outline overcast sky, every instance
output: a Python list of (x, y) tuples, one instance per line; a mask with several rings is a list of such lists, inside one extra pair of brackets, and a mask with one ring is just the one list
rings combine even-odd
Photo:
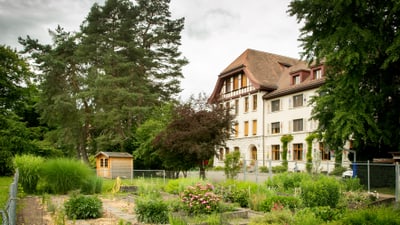
[[(218, 76), (236, 57), (249, 48), (287, 56), (299, 58), (300, 49), (298, 40), (300, 27), (294, 17), (288, 17), (287, 11), (290, 0), (171, 0), (170, 7), (173, 18), (185, 17), (185, 26), (182, 36), (182, 43), (181, 50), (184, 56), (189, 60), (189, 64), (183, 68), (184, 77), (180, 86), (184, 89), (181, 95), (182, 99), (186, 99), (192, 94), (196, 95), (201, 92), (211, 94)], [(69, 31), (79, 31), (79, 26), (85, 18), (94, 2), (102, 4), (103, 0), (0, 0), (0, 43), (19, 49), (21, 48), (17, 40), (19, 36), (26, 37), (27, 35), (40, 40), (41, 43), (50, 43), (48, 31), (59, 25)]]

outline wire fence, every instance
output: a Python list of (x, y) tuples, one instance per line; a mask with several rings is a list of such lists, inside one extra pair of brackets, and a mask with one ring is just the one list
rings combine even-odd
[(17, 169), (14, 175), (13, 181), (10, 185), (9, 190), (9, 196), (5, 206), (4, 209), (0, 210), (1, 214), (2, 221), (2, 225), (16, 225), (16, 220), (17, 196), (18, 186), (19, 174), (18, 169)]

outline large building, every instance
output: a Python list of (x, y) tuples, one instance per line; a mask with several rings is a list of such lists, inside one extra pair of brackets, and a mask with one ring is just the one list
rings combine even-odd
[[(209, 99), (209, 103), (216, 103), (230, 110), (234, 117), (232, 124), (232, 134), (225, 147), (218, 150), (218, 157), (214, 160), (216, 166), (222, 166), (226, 154), (232, 151), (240, 151), (242, 161), (248, 165), (267, 166), (281, 165), (282, 155), (282, 148), (281, 137), (286, 134), (291, 134), (293, 138), (288, 147), (288, 153), (289, 169), (293, 169), (296, 165), (301, 171), (305, 169), (307, 145), (305, 140), (308, 135), (317, 128), (317, 122), (310, 119), (312, 107), (308, 104), (311, 97), (316, 94), (316, 90), (324, 83), (324, 64), (317, 64), (310, 66), (305, 62), (297, 59), (264, 52), (251, 49), (247, 49), (225, 69), (219, 75), (214, 89)], [(314, 140), (312, 148), (313, 163), (318, 163), (319, 170), (332, 170), (334, 163), (333, 153), (324, 147), (323, 143)]]

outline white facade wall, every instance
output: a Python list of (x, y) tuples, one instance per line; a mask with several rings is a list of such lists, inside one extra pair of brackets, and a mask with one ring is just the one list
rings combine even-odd
[[(239, 108), (238, 113), (234, 121), (239, 124), (239, 128), (237, 137), (233, 133), (230, 139), (225, 143), (230, 152), (234, 151), (235, 147), (239, 149), (241, 153), (241, 159), (248, 162), (252, 159), (252, 150), (255, 146), (257, 150), (257, 158), (258, 166), (274, 166), (281, 165), (281, 160), (272, 160), (272, 145), (279, 145), (282, 153), (282, 144), (280, 140), (283, 135), (290, 134), (293, 136), (293, 140), (288, 145), (288, 152), (289, 170), (295, 167), (295, 162), (300, 170), (305, 170), (307, 148), (306, 137), (317, 128), (317, 122), (310, 120), (312, 106), (309, 106), (309, 101), (316, 92), (316, 88), (268, 100), (263, 100), (262, 96), (267, 92), (260, 91), (256, 93), (241, 96), (239, 99)], [(320, 170), (330, 172), (334, 167), (334, 158), (332, 157), (326, 161), (320, 161), (319, 148), (319, 143), (315, 140), (312, 147), (314, 164), (319, 160)], [(302, 156), (300, 161), (293, 159), (293, 144), (302, 144), (303, 148)], [(293, 96), (303, 94), (303, 105), (298, 107), (293, 107)], [(303, 131), (293, 131), (293, 120), (303, 119)], [(271, 107), (271, 101), (280, 99), (280, 110), (272, 112)], [(280, 122), (280, 132), (275, 134), (272, 133), (271, 123)], [(245, 120), (249, 122), (248, 136), (244, 136), (244, 124)], [(257, 120), (257, 134), (253, 135), (252, 120)], [(224, 166), (223, 159), (215, 158), (215, 166)], [(253, 95), (257, 95), (257, 109), (253, 111)], [(245, 99), (247, 96), (249, 100), (249, 111), (245, 113)], [(232, 108), (232, 113), (235, 113), (235, 98), (229, 101)], [(280, 159), (282, 159), (282, 155), (280, 155)], [(224, 151), (224, 156), (227, 154)]]

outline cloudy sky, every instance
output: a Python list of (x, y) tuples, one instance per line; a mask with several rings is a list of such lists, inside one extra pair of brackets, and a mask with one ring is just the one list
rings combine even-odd
[[(181, 50), (183, 54), (189, 61), (189, 65), (185, 66), (183, 70), (184, 78), (181, 86), (184, 90), (181, 95), (183, 100), (192, 94), (196, 95), (201, 92), (208, 94), (212, 93), (218, 74), (237, 57), (248, 48), (298, 58), (300, 50), (298, 39), (300, 26), (294, 17), (288, 17), (287, 11), (290, 0), (171, 0), (170, 7), (173, 18), (185, 17), (185, 28), (182, 34), (182, 43)], [(50, 43), (48, 31), (59, 25), (69, 31), (78, 31), (80, 25), (87, 15), (94, 2), (102, 4), (103, 0), (0, 0), (0, 43), (19, 49), (21, 48), (17, 40), (19, 36), (26, 37), (27, 35), (40, 40), (41, 43)]]

